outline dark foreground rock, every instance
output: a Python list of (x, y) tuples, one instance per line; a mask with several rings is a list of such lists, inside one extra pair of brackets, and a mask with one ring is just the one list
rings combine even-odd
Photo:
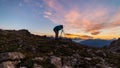
[(109, 51), (113, 53), (119, 53), (120, 55), (120, 37), (119, 39), (112, 42), (109, 47)]
[(63, 39), (55, 40), (52, 38), (44, 36), (39, 36), (31, 34), (29, 31), (25, 30), (17, 30), (19, 31), (13, 30), (0, 30), (0, 68), (120, 68), (120, 55), (118, 51), (114, 50), (114, 47), (118, 49), (119, 49), (119, 40), (113, 42), (110, 46), (111, 47), (98, 48), (86, 46), (79, 44), (77, 44), (73, 42), (69, 39)]

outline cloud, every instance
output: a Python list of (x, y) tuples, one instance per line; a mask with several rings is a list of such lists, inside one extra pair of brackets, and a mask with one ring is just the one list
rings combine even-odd
[(81, 39), (93, 39), (93, 37), (87, 35), (83, 35), (82, 37), (81, 35)]
[(100, 33), (101, 32), (97, 31), (95, 32), (91, 32), (92, 35), (96, 35)]
[(52, 13), (48, 12), (44, 12), (44, 14), (48, 15), (52, 15)]
[(79, 37), (80, 35), (73, 34), (67, 33), (64, 35), (74, 37)]
[[(63, 24), (67, 30), (77, 30), (81, 31), (81, 30), (85, 32), (90, 33), (93, 35), (101, 34), (102, 30), (110, 28), (114, 28), (120, 26), (120, 9), (117, 9), (113, 12), (110, 6), (106, 6), (101, 4), (101, 6), (98, 2), (98, 0), (94, 0), (94, 2), (90, 2), (90, 4), (87, 4), (85, 0), (85, 3), (83, 1), (79, 0), (76, 1), (72, 0), (43, 0), (44, 4), (42, 7), (44, 7), (45, 11), (44, 9), (43, 15), (44, 14), (43, 16), (48, 19), (52, 21), (53, 23), (58, 24)], [(30, 4), (33, 5), (33, 1), (31, 0), (25, 0), (25, 2)], [(40, 6), (42, 5), (38, 2), (34, 2), (34, 5), (39, 7)], [(84, 4), (82, 4), (83, 2)], [(91, 3), (91, 7), (90, 5)]]
[(57, 1), (59, 0), (44, 0), (44, 1), (48, 7), (47, 8), (48, 10), (56, 12), (60, 12), (58, 13), (62, 12), (63, 9), (62, 5)]
[(120, 6), (119, 8), (114, 15), (112, 19), (113, 20), (110, 26), (111, 27), (113, 27), (120, 26)]
[(93, 39), (93, 37), (86, 35), (81, 35), (71, 34), (67, 33), (66, 35), (65, 33), (65, 37), (71, 38), (75, 38), (86, 39)]
[[(23, 0), (24, 3), (28, 5), (26, 6), (32, 7), (33, 12), (35, 10), (36, 11), (40, 9), (38, 8), (43, 8), (43, 6), (41, 2), (43, 0), (36, 0), (38, 1), (30, 0)], [(37, 9), (36, 10), (36, 8), (37, 8)]]

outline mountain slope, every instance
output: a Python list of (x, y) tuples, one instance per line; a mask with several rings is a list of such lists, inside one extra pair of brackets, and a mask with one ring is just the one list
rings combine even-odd
[(120, 37), (119, 39), (112, 42), (109, 47), (110, 52), (119, 53), (120, 55)]
[(31, 34), (29, 31), (22, 29), (24, 30), (0, 30), (0, 67), (5, 68), (9, 68), (13, 67), (20, 68), (18, 67), (36, 68), (110, 68), (108, 67), (114, 68), (118, 68), (120, 67), (119, 64), (120, 56), (119, 54), (109, 53), (109, 48), (98, 48), (87, 46), (80, 44), (75, 43), (70, 39), (64, 39), (54, 40), (54, 38), (52, 38), (44, 36), (39, 36)]

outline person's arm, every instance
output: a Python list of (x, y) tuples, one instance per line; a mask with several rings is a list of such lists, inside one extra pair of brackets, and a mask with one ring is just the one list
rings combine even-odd
[(62, 33), (64, 33), (64, 30), (62, 28)]
[(60, 37), (61, 35), (62, 37), (63, 30), (62, 28), (61, 33)]
[(64, 36), (64, 30), (62, 28), (61, 33), (61, 37), (63, 33)]

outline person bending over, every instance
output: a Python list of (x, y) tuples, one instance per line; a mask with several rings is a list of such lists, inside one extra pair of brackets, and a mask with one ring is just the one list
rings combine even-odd
[(55, 39), (58, 39), (60, 29), (61, 31), (61, 35), (63, 32), (63, 25), (57, 25), (59, 26), (55, 26), (53, 30), (55, 33)]

